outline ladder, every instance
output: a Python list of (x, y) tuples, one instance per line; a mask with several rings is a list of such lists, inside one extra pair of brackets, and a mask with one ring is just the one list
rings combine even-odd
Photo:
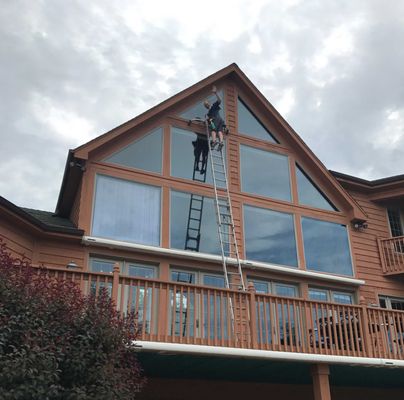
[[(206, 133), (208, 141), (210, 161), (214, 188), (214, 199), (216, 215), (218, 234), (220, 244), (222, 263), (225, 280), (225, 287), (229, 289), (236, 289), (245, 291), (246, 287), (244, 281), (236, 237), (233, 214), (231, 204), (230, 195), (223, 149), (217, 150), (212, 149), (210, 142), (209, 133), (208, 121), (205, 120)], [(236, 266), (230, 266), (228, 262), (230, 257), (236, 259)], [(231, 306), (232, 318), (234, 320), (234, 312)], [(218, 185), (224, 194), (219, 194)]]

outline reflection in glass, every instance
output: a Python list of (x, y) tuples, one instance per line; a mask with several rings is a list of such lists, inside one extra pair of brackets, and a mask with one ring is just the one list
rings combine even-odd
[[(197, 117), (203, 119), (207, 113), (207, 109), (203, 104), (205, 97), (179, 115), (181, 116), (179, 117), (189, 120), (193, 119)], [(221, 105), (221, 114), (225, 121), (225, 112), (223, 91), (221, 89), (218, 94), (222, 101), (220, 107)], [(205, 98), (212, 104), (217, 100), (215, 95), (211, 94)]]
[(343, 293), (335, 292), (333, 294), (333, 301), (337, 303), (346, 304), (353, 304), (352, 294)]
[[(171, 130), (171, 175), (177, 177), (191, 180), (193, 179), (194, 165), (194, 147), (192, 142), (196, 140), (197, 136), (194, 132), (189, 131), (173, 127)], [(206, 183), (213, 184), (213, 182), (210, 164), (209, 155), (208, 158), (206, 172)], [(197, 180), (203, 180), (204, 175), (197, 171), (195, 176)], [(224, 183), (217, 182), (217, 185), (224, 187)], [(225, 148), (223, 148), (223, 157), (226, 158)]]
[(329, 201), (306, 175), (300, 168), (297, 164), (296, 166), (296, 171), (298, 191), (299, 203), (305, 205), (311, 206), (327, 210), (338, 211)]
[[(170, 244), (171, 248), (184, 249), (186, 244), (188, 220), (191, 195), (187, 193), (171, 191), (170, 233)], [(217, 231), (216, 218), (213, 200), (210, 198), (204, 197), (200, 231), (199, 251), (201, 252), (215, 254), (221, 254), (219, 241)]]
[(127, 274), (127, 275), (135, 277), (148, 278), (154, 278), (155, 276), (155, 270), (153, 267), (134, 264), (129, 264), (127, 268), (128, 269)]
[(287, 201), (291, 201), (290, 181), (288, 157), (284, 155), (265, 151), (241, 145), (240, 149), (241, 181), (242, 191)]
[(272, 135), (254, 115), (240, 99), (238, 99), (238, 131), (243, 134), (256, 138), (268, 141), (272, 143), (278, 143), (276, 139)]
[(244, 206), (244, 221), (245, 241), (246, 255), (247, 259), (295, 267), (298, 266), (297, 260), (296, 245), (293, 215), (250, 206)]
[(160, 242), (160, 188), (106, 176), (98, 175), (96, 181), (95, 200), (93, 214), (92, 235), (107, 238), (138, 243), (142, 244), (159, 246)]
[(345, 225), (303, 217), (302, 222), (303, 237), (305, 254), (307, 269), (337, 274), (348, 275), (352, 276), (353, 274), (351, 257), (349, 245), (347, 229)]
[(112, 273), (113, 272), (114, 262), (110, 261), (101, 260), (91, 259), (90, 268), (92, 272), (108, 273)]
[(162, 128), (158, 128), (145, 136), (128, 145), (128, 146), (105, 159), (104, 162), (112, 163), (132, 168), (140, 169), (157, 173), (161, 173), (162, 165)]

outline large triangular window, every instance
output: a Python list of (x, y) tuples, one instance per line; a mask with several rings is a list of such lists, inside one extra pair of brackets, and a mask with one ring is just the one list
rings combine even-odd
[(263, 125), (240, 98), (238, 98), (238, 129), (239, 133), (259, 139), (268, 141), (272, 143), (279, 143), (274, 137)]
[(130, 144), (126, 147), (115, 153), (104, 160), (106, 162), (124, 166), (126, 167), (139, 169), (152, 172), (161, 173), (162, 165), (162, 128), (158, 128)]
[(300, 167), (296, 164), (296, 171), (298, 191), (299, 203), (305, 205), (323, 209), (327, 210), (338, 211), (336, 207), (332, 204), (314, 183)]
[[(206, 99), (212, 104), (217, 100), (215, 95), (212, 94), (200, 100), (200, 101), (188, 108), (180, 114), (180, 117), (189, 120), (196, 118), (204, 118), (207, 113), (207, 109), (203, 104)], [(221, 100), (221, 114), (224, 120), (225, 118), (224, 95), (222, 90), (217, 92)]]

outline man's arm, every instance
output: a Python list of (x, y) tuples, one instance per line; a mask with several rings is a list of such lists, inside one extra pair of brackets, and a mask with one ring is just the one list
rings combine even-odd
[(221, 99), (217, 92), (217, 90), (216, 86), (213, 86), (212, 89), (212, 93), (215, 94), (218, 104), (222, 103), (221, 102)]

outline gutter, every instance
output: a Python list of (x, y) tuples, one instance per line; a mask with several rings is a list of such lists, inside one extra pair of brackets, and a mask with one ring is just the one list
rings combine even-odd
[[(160, 255), (175, 257), (180, 257), (186, 259), (209, 262), (219, 263), (223, 262), (221, 256), (204, 253), (199, 253), (175, 249), (171, 249), (159, 247), (114, 240), (90, 236), (83, 236), (82, 243), (86, 245), (91, 245), (113, 249), (117, 249), (133, 251), (141, 251), (149, 254)], [(304, 270), (272, 264), (240, 259), (242, 267), (257, 270), (262, 270), (289, 275), (297, 277), (316, 279), (330, 282), (347, 284), (357, 286), (364, 285), (365, 281), (363, 280), (347, 277), (328, 274)], [(237, 259), (226, 257), (226, 262), (231, 265), (237, 265)]]
[(282, 361), (291, 361), (311, 363), (319, 363), (358, 366), (399, 368), (404, 368), (404, 360), (362, 357), (342, 356), (325, 355), (304, 353), (298, 353), (275, 351), (247, 349), (186, 344), (143, 341), (134, 341), (133, 343), (136, 348), (143, 352), (156, 352), (162, 354), (180, 354), (210, 356), (222, 356), (232, 358), (263, 359)]

